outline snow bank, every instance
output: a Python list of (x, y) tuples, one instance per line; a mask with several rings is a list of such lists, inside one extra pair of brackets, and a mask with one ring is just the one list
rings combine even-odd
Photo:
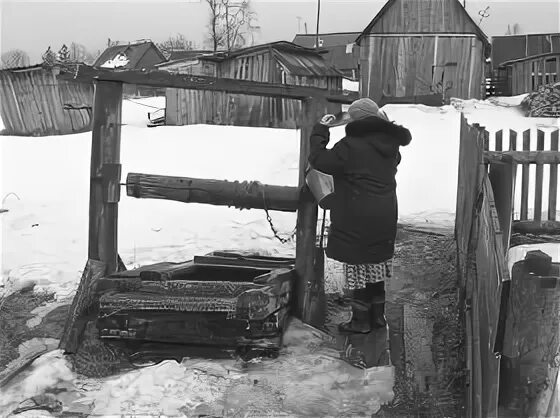
[[(2, 235), (3, 253), (2, 278), (7, 289), (25, 280), (35, 281), (39, 288), (54, 290), (61, 299), (69, 296), (76, 287), (87, 257), (87, 247), (91, 132), (82, 134), (39, 138), (1, 137), (2, 150), (3, 193), (14, 192), (3, 204), (10, 211), (2, 214), (3, 231)], [(299, 133), (294, 130), (282, 130), (198, 125), (194, 126), (146, 128), (147, 112), (153, 109), (131, 101), (124, 101), (123, 106), (123, 119), (121, 157), (124, 183), (128, 172), (235, 180), (257, 180), (265, 183), (296, 186), (298, 175)], [(276, 254), (291, 255), (296, 250), (293, 244), (282, 245), (273, 237), (263, 211), (240, 211), (235, 209), (157, 200), (141, 200), (127, 197), (123, 189), (119, 213), (119, 252), (128, 265), (149, 263), (155, 261), (180, 261), (218, 248), (260, 249)], [(283, 234), (290, 234), (295, 226), (296, 214), (271, 213), (275, 227)], [(138, 102), (156, 107), (164, 105), (163, 97)]]
[(477, 123), (486, 128), (489, 132), (512, 129), (518, 131), (541, 128), (548, 129), (555, 129), (560, 127), (560, 121), (555, 118), (527, 118), (519, 106), (525, 95), (510, 97), (502, 97), (494, 98), (484, 101), (474, 99), (470, 100), (452, 99), (452, 105), (459, 111), (464, 113), (469, 123)]
[[(1, 137), (2, 152), (1, 163), (3, 172), (2, 193), (16, 193), (5, 199), (3, 206), (10, 211), (2, 214), (3, 231), (2, 236), (3, 254), (2, 277), (7, 288), (25, 280), (35, 280), (39, 287), (55, 290), (61, 299), (69, 296), (76, 286), (87, 257), (89, 171), (91, 133), (40, 138)], [(124, 182), (128, 172), (235, 180), (257, 180), (265, 183), (296, 186), (298, 175), (299, 132), (294, 130), (197, 125), (191, 126), (146, 128), (147, 113), (165, 107), (165, 97), (124, 100), (121, 155)], [(525, 119), (514, 106), (523, 98), (499, 99), (496, 103), (471, 100), (453, 102), (454, 106), (435, 108), (418, 105), (388, 105), (383, 107), (390, 119), (409, 128), (413, 138), (410, 145), (401, 149), (403, 158), (397, 174), (400, 220), (409, 223), (429, 223), (447, 227), (453, 226), (456, 201), (460, 108), (470, 120), (494, 129), (511, 126), (525, 127), (557, 124), (555, 120)], [(274, 237), (262, 210), (242, 211), (230, 208), (156, 200), (141, 200), (128, 197), (123, 193), (119, 207), (119, 252), (128, 266), (160, 261), (179, 261), (219, 248), (256, 249), (278, 255), (294, 255), (294, 243), (282, 245)], [(296, 214), (272, 212), (274, 226), (284, 235), (289, 235), (295, 227)], [(333, 129), (330, 147), (344, 136), (344, 126)]]
[(343, 78), (342, 82), (342, 86), (343, 90), (359, 92), (359, 81), (354, 81), (344, 78)]

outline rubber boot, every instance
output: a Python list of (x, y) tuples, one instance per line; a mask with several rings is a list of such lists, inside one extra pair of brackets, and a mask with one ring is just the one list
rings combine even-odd
[(358, 300), (353, 299), (349, 301), (352, 309), (352, 318), (350, 322), (346, 323), (340, 324), (338, 328), (340, 333), (353, 333), (366, 334), (371, 332), (370, 320), (371, 314), (371, 308), (369, 304), (363, 302)]
[(368, 290), (371, 296), (370, 319), (370, 328), (375, 329), (383, 328), (387, 326), (385, 315), (385, 295), (384, 282), (379, 282), (374, 284), (368, 285)]

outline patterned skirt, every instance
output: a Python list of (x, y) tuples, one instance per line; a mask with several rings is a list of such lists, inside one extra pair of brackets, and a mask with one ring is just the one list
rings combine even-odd
[(347, 290), (364, 289), (368, 283), (375, 283), (387, 281), (393, 276), (393, 260), (391, 259), (380, 263), (370, 264), (364, 264), (354, 265), (341, 262), (325, 257), (325, 285), (332, 288), (336, 288), (340, 292)]

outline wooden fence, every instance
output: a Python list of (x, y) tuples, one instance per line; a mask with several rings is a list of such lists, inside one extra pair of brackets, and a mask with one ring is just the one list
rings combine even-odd
[(512, 130), (507, 131), (501, 130), (489, 135), (485, 142), (484, 147), (487, 162), (498, 162), (514, 164), (516, 177), (516, 182), (514, 191), (513, 230), (517, 232), (550, 232), (558, 229), (557, 219), (558, 185), (558, 171), (559, 129), (545, 131), (537, 129), (520, 132)]
[(540, 86), (553, 83), (560, 81), (560, 52), (555, 52), (514, 60), (501, 64), (501, 74), (506, 77), (511, 88), (509, 89), (512, 95), (517, 95), (534, 91)]
[[(466, 119), (462, 116), (459, 164), (459, 179), (456, 216), (456, 232), (460, 281), (465, 305), (466, 347), (466, 360), (470, 384), (467, 393), (467, 402), (468, 416), (479, 417), (497, 416), (499, 388), (499, 360), (496, 355), (502, 345), (503, 327), (501, 320), (503, 308), (504, 283), (509, 281), (505, 256), (503, 232), (499, 219), (491, 183), (483, 157), (484, 145), (489, 135), (481, 126), (468, 126)], [(503, 175), (503, 167), (498, 167), (498, 173)]]
[(0, 112), (5, 128), (4, 135), (13, 135), (38, 136), (68, 134), (86, 131), (90, 129), (91, 121), (91, 108), (93, 100), (93, 85), (57, 79), (55, 70), (38, 67), (33, 67), (28, 69), (0, 71)]
[(462, 116), (456, 220), (456, 233), (458, 253), (458, 264), (465, 309), (466, 341), (466, 357), (470, 380), (467, 403), (469, 416), (480, 417), (503, 416), (499, 414), (501, 356), (505, 352), (510, 353), (517, 334), (511, 328), (520, 326), (518, 315), (512, 314), (512, 297), (517, 300), (511, 292), (519, 287), (513, 287), (507, 261), (507, 255), (513, 233), (547, 234), (552, 233), (560, 234), (559, 224), (557, 220), (558, 168), (560, 157), (558, 150), (559, 130), (547, 132), (536, 129), (521, 132), (500, 130), (492, 133), (477, 125), (470, 126)]

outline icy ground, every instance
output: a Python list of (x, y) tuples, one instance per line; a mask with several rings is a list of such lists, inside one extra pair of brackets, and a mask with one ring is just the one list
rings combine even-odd
[[(169, 362), (105, 380), (81, 379), (74, 375), (58, 351), (51, 352), (35, 361), (28, 370), (0, 391), (0, 411), (6, 413), (21, 401), (49, 390), (66, 390), (56, 397), (72, 410), (104, 415), (127, 413), (181, 415), (221, 413), (230, 410), (240, 411), (249, 402), (264, 415), (266, 409), (324, 417), (335, 411), (346, 411), (352, 416), (351, 405), (365, 405), (363, 412), (374, 413), (383, 401), (391, 398), (392, 368), (371, 369), (370, 377), (335, 358), (339, 356), (316, 334), (295, 322), (286, 335), (286, 348), (279, 359), (242, 370), (232, 361), (187, 360), (181, 365)], [(2, 177), (0, 188), (2, 214), (2, 255), (0, 293), (14, 290), (29, 281), (37, 283), (37, 288), (56, 292), (58, 304), (68, 302), (77, 285), (87, 257), (87, 240), (91, 133), (41, 138), (0, 137)], [(148, 106), (164, 107), (164, 98), (124, 101), (121, 157), (124, 181), (128, 172), (236, 180), (256, 180), (272, 184), (297, 185), (298, 172), (299, 131), (214, 126), (146, 127)], [(408, 105), (392, 105), (384, 108), (389, 118), (411, 129), (413, 142), (402, 150), (402, 161), (397, 178), (401, 223), (453, 227), (457, 182), (460, 110), (471, 120), (495, 129), (509, 129), (512, 125), (521, 130), (553, 123), (551, 119), (524, 119), (513, 107), (477, 101), (455, 101), (452, 106), (437, 108)], [(272, 235), (263, 211), (239, 211), (234, 209), (156, 200), (139, 200), (127, 197), (123, 189), (119, 212), (119, 252), (128, 267), (160, 261), (182, 261), (215, 249), (254, 249), (280, 255), (289, 255), (295, 252), (293, 244), (281, 245)], [(295, 225), (295, 214), (272, 213), (274, 225), (285, 234), (291, 233)], [(29, 351), (35, 346), (53, 347), (51, 340), (20, 348)], [(335, 128), (332, 138), (342, 138), (344, 128)], [(44, 316), (49, 306), (36, 313)]]

